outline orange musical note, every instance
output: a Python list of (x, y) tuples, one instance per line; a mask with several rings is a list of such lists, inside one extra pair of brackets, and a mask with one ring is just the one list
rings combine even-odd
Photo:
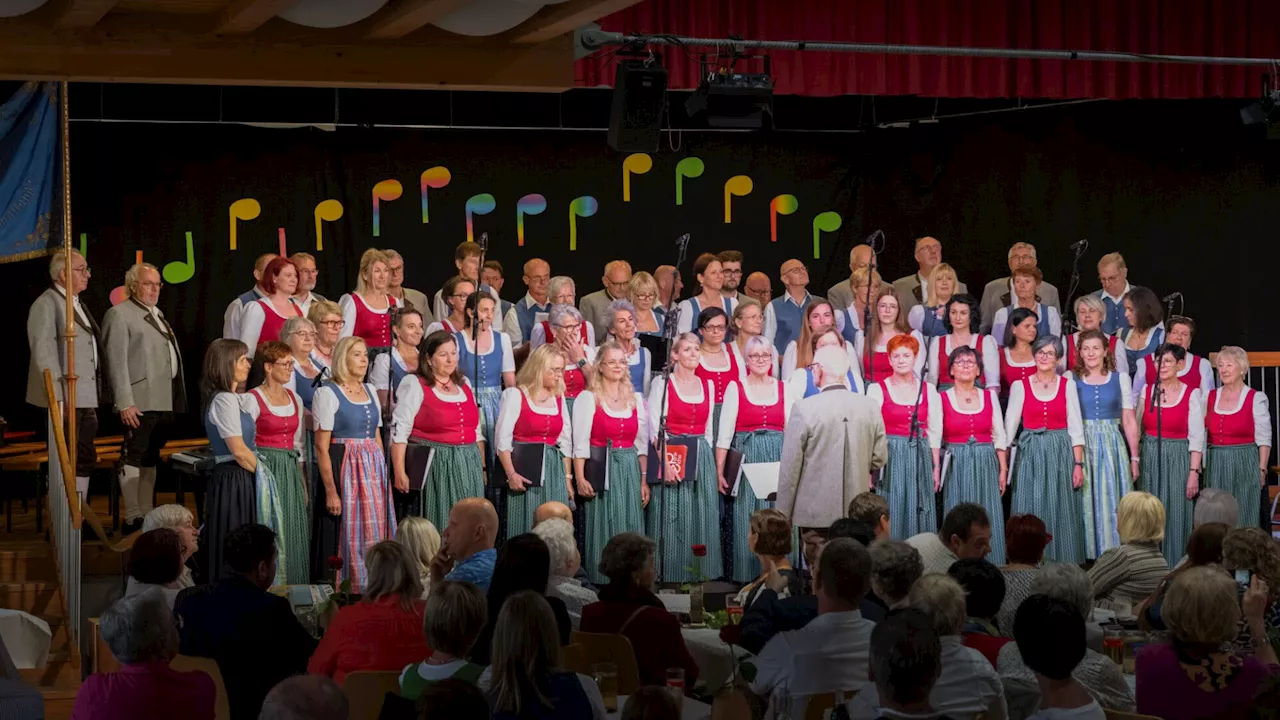
[(188, 230), (185, 234), (186, 246), (186, 262), (173, 261), (166, 264), (162, 273), (165, 282), (174, 285), (186, 282), (194, 276), (196, 264), (194, 255), (193, 236)]
[(653, 164), (652, 159), (647, 153), (634, 153), (625, 158), (622, 166), (623, 174), (622, 180), (623, 184), (623, 202), (631, 202), (631, 174), (644, 174), (650, 171)]
[(373, 221), (373, 237), (380, 237), (380, 216), (381, 202), (392, 201), (402, 196), (403, 186), (398, 180), (388, 179), (378, 182), (374, 187), (372, 193)]
[(288, 254), (286, 248), (286, 235), (284, 227), (278, 228), (279, 257), (288, 258)]
[(429, 223), (428, 200), (428, 188), (439, 189), (447, 186), (451, 180), (451, 173), (446, 167), (438, 166), (427, 169), (420, 175), (420, 187), (422, 218), (424, 224)]
[(242, 198), (232, 203), (229, 208), (230, 223), (229, 234), (230, 250), (235, 251), (237, 247), (237, 221), (248, 221), (258, 218), (261, 212), (261, 204), (254, 198)]
[(317, 204), (314, 210), (314, 215), (316, 239), (316, 252), (323, 251), (323, 241), (322, 222), (334, 222), (342, 218), (344, 209), (340, 201), (333, 199), (328, 199)]
[(745, 196), (751, 193), (753, 189), (753, 182), (751, 178), (745, 175), (732, 176), (725, 184), (724, 189), (724, 222), (727, 224), (731, 222), (731, 198), (734, 196)]

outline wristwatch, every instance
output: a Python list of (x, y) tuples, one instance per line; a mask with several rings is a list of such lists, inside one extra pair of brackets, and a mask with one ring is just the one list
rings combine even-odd
[(584, 358), (576, 362), (576, 366), (580, 369), (584, 367), (587, 363), (586, 359)]
[(1083, 467), (1085, 463), (1082, 461), (1074, 461), (1074, 466), (1079, 467)]

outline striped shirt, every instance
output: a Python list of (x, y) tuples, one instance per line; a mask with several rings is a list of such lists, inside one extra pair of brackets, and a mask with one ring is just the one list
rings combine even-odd
[(1168, 564), (1157, 543), (1127, 543), (1106, 551), (1088, 572), (1096, 600), (1109, 602), (1114, 600), (1125, 601), (1135, 607), (1150, 595), (1169, 572)]

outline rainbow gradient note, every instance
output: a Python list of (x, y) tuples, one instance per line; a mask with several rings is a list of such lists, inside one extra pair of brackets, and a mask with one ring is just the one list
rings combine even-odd
[(373, 212), (372, 227), (372, 233), (374, 237), (380, 237), (380, 224), (382, 203), (396, 200), (402, 196), (404, 186), (396, 179), (385, 179), (374, 185), (372, 192), (372, 208)]
[(577, 221), (578, 217), (588, 218), (594, 216), (598, 210), (598, 201), (592, 196), (581, 196), (570, 202), (569, 209), (570, 241), (570, 251), (575, 251), (577, 247), (577, 238), (578, 232)]
[(444, 166), (435, 166), (424, 171), (420, 177), (420, 189), (421, 201), (422, 223), (427, 224), (429, 220), (428, 195), (429, 189), (440, 189), (445, 187), (451, 182), (451, 172)]
[(488, 193), (482, 193), (470, 197), (466, 202), (465, 207), (467, 242), (474, 242), (474, 215), (486, 215), (492, 213), (496, 207), (496, 201), (493, 195)]
[(547, 209), (547, 199), (541, 194), (532, 193), (521, 197), (517, 202), (516, 206), (518, 247), (523, 247), (525, 243), (525, 215), (540, 215)]
[(790, 215), (794, 213), (798, 210), (798, 200), (794, 195), (788, 194), (783, 194), (774, 197), (771, 201), (770, 206), (770, 222), (771, 242), (776, 243), (778, 239), (777, 224), (777, 219), (778, 215)]

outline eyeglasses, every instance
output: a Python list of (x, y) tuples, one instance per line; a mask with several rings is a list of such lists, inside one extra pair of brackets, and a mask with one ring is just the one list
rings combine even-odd
[(723, 269), (722, 272), (724, 275), (741, 276), (743, 271), (740, 269)]
[(602, 364), (608, 367), (624, 367), (629, 363), (624, 359), (614, 359), (603, 362)]
[(708, 332), (724, 332), (727, 330), (727, 326), (723, 324), (709, 324), (702, 327), (703, 331)]
[(158, 281), (154, 282), (148, 282), (144, 281), (138, 283), (139, 287), (144, 288), (149, 288), (160, 289), (163, 287), (163, 283)]
[(293, 358), (289, 357), (276, 361), (271, 364), (279, 368), (290, 368), (294, 365), (295, 361)]
[(953, 364), (958, 367), (967, 367), (976, 366), (977, 362), (973, 358), (965, 357), (954, 361)]
[(341, 329), (345, 324), (345, 320), (326, 320), (319, 323), (322, 325), (329, 328), (336, 329)]
[(92, 274), (90, 269), (88, 265), (81, 267), (74, 267), (70, 269), (74, 272), (78, 274), (87, 275)]
[(783, 276), (791, 275), (791, 274), (803, 272), (807, 272), (807, 269), (803, 266), (797, 266), (799, 267), (794, 267), (782, 273)]
[(529, 284), (536, 283), (548, 282), (550, 278), (550, 274), (542, 274), (544, 275), (527, 276)]
[(747, 356), (748, 360), (753, 361), (771, 361), (773, 356), (769, 353), (752, 353)]
[(625, 281), (608, 281), (607, 283), (609, 287), (615, 290), (624, 290), (630, 285), (630, 279)]
[(469, 297), (469, 293), (456, 293), (449, 296), (448, 297), (452, 299), (459, 299), (464, 300)]
[(404, 270), (404, 265), (399, 265), (401, 266), (396, 266), (388, 268), (389, 273), (393, 275), (403, 274)]
[(638, 293), (634, 296), (636, 300), (640, 300), (651, 301), (657, 298), (657, 293)]
[(556, 328), (561, 331), (570, 332), (574, 332), (580, 329), (581, 325), (580, 323), (575, 323), (571, 325), (561, 325)]
[(1057, 353), (1051, 348), (1047, 347), (1043, 348), (1035, 353), (1035, 358), (1052, 358), (1056, 359)]
[(293, 334), (296, 336), (305, 339), (315, 339), (317, 336), (317, 334), (313, 332), (307, 332), (297, 332)]

